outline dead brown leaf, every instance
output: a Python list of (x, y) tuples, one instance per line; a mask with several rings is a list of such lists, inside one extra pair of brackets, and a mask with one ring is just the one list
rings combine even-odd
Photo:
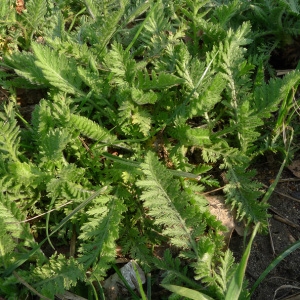
[(23, 0), (16, 0), (16, 12), (19, 14), (21, 14), (25, 8), (25, 1)]
[(300, 160), (296, 160), (294, 161), (287, 167), (296, 177), (300, 178)]

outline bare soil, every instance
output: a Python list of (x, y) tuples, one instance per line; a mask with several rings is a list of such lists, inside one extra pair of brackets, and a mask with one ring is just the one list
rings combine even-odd
[[(250, 288), (261, 274), (270, 264), (273, 260), (294, 243), (300, 240), (300, 180), (287, 169), (283, 172), (281, 181), (277, 186), (269, 201), (270, 207), (269, 211), (270, 217), (268, 221), (269, 225), (269, 231), (266, 235), (258, 234), (255, 238), (248, 263), (246, 274)], [(300, 300), (300, 248), (290, 254), (273, 269), (257, 288), (252, 297), (253, 300), (265, 300), (278, 299)], [(234, 233), (230, 242), (230, 248), (233, 252), (238, 262), (244, 251), (244, 238)], [(260, 165), (260, 171), (258, 168), (258, 177), (263, 177), (260, 181), (266, 184), (275, 178), (278, 168), (270, 169), (267, 163), (266, 165)], [(247, 245), (248, 238), (245, 245)]]

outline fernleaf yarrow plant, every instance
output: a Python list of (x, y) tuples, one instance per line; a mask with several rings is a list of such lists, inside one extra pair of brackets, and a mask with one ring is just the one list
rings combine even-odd
[[(228, 204), (237, 211), (237, 218), (248, 224), (267, 224), (267, 203), (260, 203), (261, 184), (255, 180), (255, 171), (251, 168), (253, 159), (276, 146), (291, 107), (291, 92), (299, 86), (300, 72), (295, 70), (282, 79), (263, 80), (265, 56), (259, 52), (256, 58), (248, 50), (256, 37), (251, 20), (239, 22), (240, 13), (248, 11), (247, 3), (222, 4), (217, 1), (146, 1), (112, 0), (99, 2), (62, 0), (55, 4), (42, 0), (28, 0), (23, 11), (16, 11), (10, 0), (5, 0), (0, 12), (5, 18), (0, 23), (0, 83), (10, 94), (2, 104), (0, 118), (0, 253), (2, 263), (0, 267), (0, 296), (10, 299), (24, 299), (33, 294), (51, 299), (68, 290), (97, 299), (102, 290), (101, 284), (114, 264), (118, 248), (124, 256), (137, 261), (145, 272), (164, 270), (163, 286), (173, 292), (201, 295), (206, 299), (224, 299), (239, 269), (230, 250), (224, 251), (224, 241), (221, 232), (227, 230), (208, 209), (208, 201), (203, 194), (213, 188), (222, 186)], [(44, 94), (27, 119), (22, 116), (17, 93), (20, 88), (31, 94), (41, 89)], [(274, 131), (263, 136), (265, 123), (281, 107)], [(170, 247), (161, 258), (156, 258), (156, 246)], [(246, 284), (242, 282), (238, 292), (247, 299)], [(217, 180), (222, 172), (226, 183)], [(60, 245), (69, 245), (69, 251), (62, 250)]]

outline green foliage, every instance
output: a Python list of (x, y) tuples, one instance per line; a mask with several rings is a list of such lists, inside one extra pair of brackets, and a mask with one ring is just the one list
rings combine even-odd
[(19, 128), (15, 119), (11, 119), (10, 121), (9, 119), (5, 121), (0, 121), (0, 125), (2, 129), (1, 133), (0, 134), (0, 147), (2, 159), (10, 157), (13, 161), (18, 161), (19, 152), (18, 154), (19, 147), (19, 143), (20, 139), (19, 134)]
[(197, 287), (197, 284), (187, 276), (188, 269), (187, 267), (183, 267), (179, 258), (178, 257), (174, 258), (173, 258), (171, 253), (169, 249), (168, 249), (164, 252), (164, 256), (163, 259), (161, 259), (155, 258), (154, 261), (155, 265), (160, 269), (165, 271), (162, 282), (163, 284), (170, 283), (170, 282), (179, 284), (181, 283), (185, 283), (190, 285), (195, 288)]
[(97, 205), (87, 211), (88, 219), (81, 229), (82, 232), (78, 238), (83, 241), (79, 250), (80, 255), (78, 261), (83, 264), (85, 270), (93, 266), (93, 274), (98, 280), (102, 280), (105, 275), (105, 271), (109, 268), (109, 264), (113, 262), (115, 257), (116, 245), (115, 241), (118, 239), (119, 226), (122, 214), (126, 208), (119, 199), (112, 199), (108, 201), (104, 198), (101, 202), (97, 201)]
[(81, 265), (73, 258), (66, 259), (64, 255), (60, 254), (51, 256), (48, 263), (39, 268), (39, 266), (32, 270), (32, 276), (30, 276), (30, 281), (32, 281), (35, 288), (43, 295), (47, 297), (52, 298), (54, 294), (60, 294), (64, 293), (65, 289), (69, 289), (73, 286), (75, 286), (78, 280), (84, 280), (85, 278), (84, 271)]
[[(145, 164), (141, 165), (142, 169), (146, 176), (145, 180), (138, 181), (137, 185), (144, 188), (144, 191), (141, 197), (144, 202), (144, 206), (149, 210), (148, 214), (155, 219), (155, 223), (163, 227), (162, 233), (170, 238), (173, 245), (183, 249), (188, 248), (196, 251), (195, 237), (203, 235), (205, 227), (200, 223), (201, 217), (200, 211), (203, 209), (196, 206), (198, 205), (191, 205), (190, 201), (196, 202), (195, 200), (189, 198), (188, 194), (181, 192), (178, 184), (172, 180), (172, 175), (160, 165), (155, 157), (153, 153), (148, 153), (145, 160)], [(198, 224), (193, 229), (191, 231), (191, 224)]]
[[(2, 221), (3, 223), (1, 229), (1, 238), (5, 239), (1, 243), (1, 250), (4, 267), (10, 262), (4, 258), (8, 258), (14, 248), (17, 247), (17, 243), (18, 239), (24, 239), (23, 245), (19, 244), (18, 247), (25, 247), (23, 246), (32, 247), (35, 243), (35, 242), (30, 232), (30, 228), (29, 228), (28, 224), (22, 224), (22, 220), (23, 222), (25, 218), (24, 212), (23, 214), (18, 207), (15, 202), (11, 202), (9, 198), (1, 194), (1, 215), (6, 216), (5, 222), (3, 219)], [(6, 245), (4, 242), (6, 240), (11, 242)], [(15, 255), (18, 256), (17, 252)]]
[(263, 222), (266, 216), (266, 212), (267, 208), (266, 204), (256, 202), (255, 200), (259, 198), (262, 194), (260, 190), (261, 184), (251, 180), (254, 176), (255, 172), (251, 171), (247, 172), (246, 173), (244, 167), (235, 166), (237, 167), (228, 169), (227, 178), (230, 183), (225, 187), (227, 198), (231, 202), (232, 206), (237, 207), (237, 216), (241, 219), (245, 216), (250, 222), (254, 221), (255, 223), (260, 221)]
[[(271, 52), (279, 45), (289, 43), (299, 31), (299, 7), (295, 1), (227, 1), (191, 0), (157, 1), (132, 0), (82, 1), (62, 0), (58, 1), (28, 0), (24, 11), (17, 12), (11, 0), (4, 0), (0, 10), (0, 84), (10, 96), (0, 105), (0, 257), (0, 296), (9, 299), (24, 299), (35, 292), (51, 299), (69, 289), (78, 290), (81, 283), (89, 286), (87, 293), (97, 298), (94, 282), (104, 280), (116, 257), (118, 248), (127, 256), (138, 261), (145, 271), (154, 273), (157, 269), (165, 271), (163, 283), (171, 291), (186, 296), (194, 294), (224, 300), (230, 290), (247, 296), (243, 275), (249, 248), (242, 265), (235, 265), (231, 251), (224, 251), (224, 241), (220, 233), (226, 229), (209, 211), (203, 193), (211, 186), (222, 186), (228, 203), (237, 211), (237, 218), (245, 220), (247, 224), (266, 224), (268, 203), (260, 202), (261, 184), (256, 181), (252, 163), (255, 158), (269, 150), (287, 151), (287, 138), (281, 143), (280, 136), (292, 122), (295, 94), (300, 82), (300, 71), (296, 70), (281, 78), (264, 78)], [(26, 90), (29, 96), (42, 89), (44, 97), (35, 106), (30, 118), (22, 116), (19, 104), (24, 105), (20, 90)], [(167, 246), (173, 251), (166, 250), (163, 259), (155, 258), (155, 248)], [(238, 286), (234, 285), (237, 274), (242, 274)], [(70, 252), (62, 249), (61, 245), (70, 245)], [(225, 183), (217, 179), (225, 174)], [(276, 27), (269, 28), (274, 18)], [(47, 243), (54, 248), (50, 254)]]
[(21, 15), (24, 19), (24, 24), (27, 28), (31, 28), (31, 35), (41, 26), (44, 21), (45, 16), (47, 11), (47, 1), (45, 0), (31, 0), (26, 3), (26, 11), (25, 13)]

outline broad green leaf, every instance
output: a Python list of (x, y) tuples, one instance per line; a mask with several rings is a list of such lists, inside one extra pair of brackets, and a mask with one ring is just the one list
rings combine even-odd
[(183, 297), (186, 297), (190, 299), (197, 300), (214, 300), (213, 298), (209, 297), (209, 296), (195, 290), (194, 290), (184, 287), (168, 284), (162, 284), (162, 286), (166, 289)]
[(229, 285), (226, 295), (225, 300), (238, 300), (243, 286), (243, 283), (247, 264), (250, 254), (253, 241), (260, 226), (260, 223), (257, 223), (253, 231), (249, 242), (241, 260)]

